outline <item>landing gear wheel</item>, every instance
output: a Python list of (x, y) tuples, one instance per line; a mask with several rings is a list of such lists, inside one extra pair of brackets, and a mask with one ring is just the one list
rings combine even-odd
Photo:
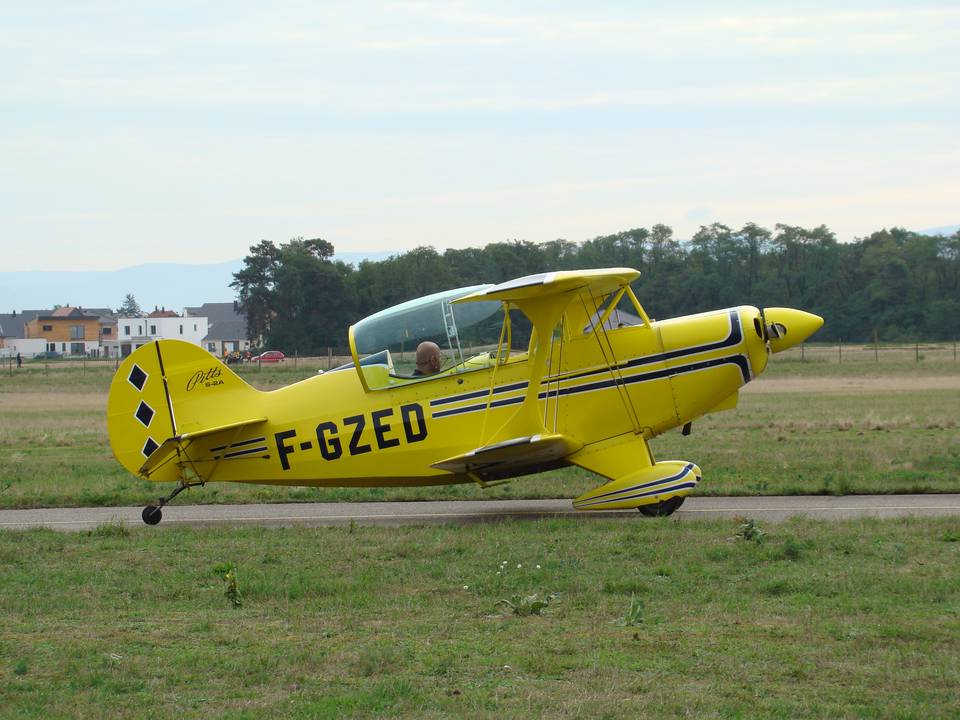
[(162, 520), (162, 512), (160, 507), (151, 505), (144, 508), (142, 512), (142, 518), (143, 522), (149, 525), (156, 525)]
[(142, 518), (143, 522), (151, 526), (156, 525), (162, 520), (162, 512), (161, 508), (167, 504), (182, 491), (192, 487), (205, 485), (203, 481), (197, 482), (188, 482), (182, 481), (167, 497), (158, 499), (159, 505), (150, 505), (145, 507), (142, 512)]
[(679, 496), (675, 496), (663, 501), (657, 503), (645, 505), (638, 507), (639, 512), (646, 517), (666, 517), (673, 513), (683, 504), (685, 497)]

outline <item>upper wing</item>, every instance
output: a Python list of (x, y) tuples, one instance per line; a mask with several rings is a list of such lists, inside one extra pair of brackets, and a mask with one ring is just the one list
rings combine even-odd
[(515, 279), (493, 286), (481, 289), (452, 302), (457, 303), (491, 300), (512, 301), (522, 306), (524, 300), (562, 294), (575, 290), (586, 289), (595, 296), (604, 295), (615, 291), (639, 277), (639, 271), (631, 268), (605, 268), (593, 270), (561, 271), (536, 274)]

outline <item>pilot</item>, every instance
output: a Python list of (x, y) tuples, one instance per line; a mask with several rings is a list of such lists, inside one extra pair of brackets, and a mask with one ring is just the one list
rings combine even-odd
[(436, 343), (429, 341), (424, 341), (419, 344), (416, 351), (416, 368), (413, 373), (413, 377), (433, 375), (439, 371), (442, 363), (440, 349)]

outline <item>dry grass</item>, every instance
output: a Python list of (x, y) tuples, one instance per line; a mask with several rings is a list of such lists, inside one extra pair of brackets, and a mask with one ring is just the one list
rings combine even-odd
[(742, 394), (787, 393), (856, 395), (861, 394), (874, 394), (892, 391), (912, 392), (917, 391), (960, 391), (960, 375), (939, 375), (929, 376), (921, 375), (897, 374), (872, 377), (803, 377), (773, 378), (762, 376), (742, 389)]

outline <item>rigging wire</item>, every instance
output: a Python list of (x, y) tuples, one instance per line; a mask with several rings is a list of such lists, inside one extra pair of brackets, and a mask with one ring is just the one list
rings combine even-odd
[[(640, 432), (641, 427), (638, 414), (632, 403), (625, 387), (622, 373), (617, 366), (618, 362), (608, 335), (602, 323), (600, 328), (607, 345), (606, 350), (597, 330), (596, 321), (591, 323), (593, 332), (604, 359), (607, 364), (614, 383), (628, 416), (634, 427), (635, 432)], [(594, 318), (598, 318), (600, 314), (599, 305), (595, 296), (590, 292), (590, 298), (594, 308)], [(580, 297), (585, 313), (589, 313), (581, 292)], [(609, 349), (610, 358), (607, 357), (607, 349)]]

